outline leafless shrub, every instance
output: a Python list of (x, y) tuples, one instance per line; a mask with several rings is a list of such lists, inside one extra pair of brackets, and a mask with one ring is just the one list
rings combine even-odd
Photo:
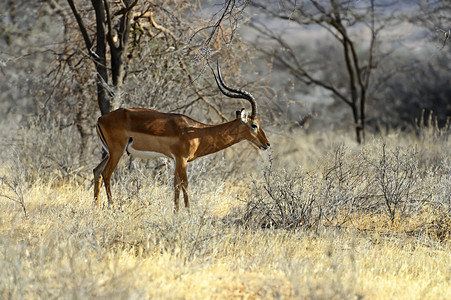
[[(356, 216), (360, 218), (370, 217), (374, 219), (385, 214), (392, 224), (407, 224), (406, 218), (410, 220), (430, 211), (443, 211), (443, 205), (449, 207), (446, 193), (441, 196), (442, 206), (436, 200), (438, 188), (434, 166), (418, 168), (419, 158), (419, 150), (387, 146), (383, 140), (359, 149), (350, 150), (341, 145), (323, 159), (323, 171), (313, 174), (301, 169), (295, 172), (288, 172), (284, 169), (275, 171), (271, 169), (265, 171), (261, 180), (254, 180), (252, 192), (244, 213), (245, 224), (266, 228), (316, 228), (320, 226), (340, 226), (349, 225)], [(431, 225), (431, 218), (427, 217), (416, 224), (424, 229), (427, 224)]]
[(244, 224), (264, 228), (281, 228), (285, 229), (308, 228), (316, 227), (320, 225), (322, 213), (320, 204), (314, 191), (315, 179), (306, 172), (300, 171), (293, 173), (289, 173), (285, 170), (279, 171), (273, 171), (271, 167), (264, 172), (262, 181), (254, 181), (251, 199), (247, 204), (244, 215)]
[(17, 151), (13, 150), (12, 152), (11, 158), (7, 163), (8, 166), (6, 170), (8, 174), (0, 177), (2, 185), (2, 192), (0, 193), (0, 197), (8, 199), (19, 205), (22, 209), (25, 217), (29, 217), (28, 216), (25, 203), (25, 196), (29, 188), (29, 187), (26, 175), (26, 170), (21, 161), (21, 157)]
[(439, 183), (434, 187), (437, 192), (434, 196), (431, 205), (434, 215), (431, 221), (423, 226), (422, 230), (427, 232), (429, 236), (436, 238), (441, 241), (449, 241), (451, 237), (451, 163), (448, 158), (442, 160), (440, 173), (444, 173), (440, 177)]
[(448, 157), (448, 159), (443, 159), (442, 166), (444, 170), (444, 175), (442, 180), (443, 181), (439, 183), (439, 191), (440, 191), (437, 202), (441, 209), (443, 211), (450, 215), (451, 215), (451, 162)]
[[(42, 180), (46, 182), (52, 182), (71, 179), (84, 180), (91, 170), (93, 156), (84, 157), (80, 157), (80, 142), (81, 138), (74, 126), (67, 126), (62, 118), (58, 117), (46, 116), (45, 118), (37, 119), (32, 119), (27, 126), (21, 130), (17, 144), (22, 147), (18, 150), (21, 154), (23, 164), (30, 170), (30, 174), (36, 179)], [(93, 136), (92, 140), (85, 144), (86, 150), (92, 150), (92, 142), (95, 141)]]
[(371, 185), (371, 181), (365, 165), (361, 161), (361, 156), (355, 153), (350, 153), (342, 143), (335, 150), (332, 157), (326, 158), (324, 172), (322, 178), (324, 186), (321, 198), (328, 202), (324, 207), (325, 213), (324, 215), (329, 217), (328, 222), (336, 224), (343, 224), (350, 220), (353, 213), (371, 210), (374, 205), (370, 200), (374, 192)]
[(437, 211), (437, 213), (431, 222), (426, 225), (425, 228), (421, 228), (420, 232), (427, 233), (428, 236), (433, 239), (436, 239), (441, 242), (448, 242), (451, 238), (451, 216), (449, 213), (441, 211)]
[(399, 146), (395, 150), (389, 151), (384, 143), (381, 148), (380, 156), (375, 160), (368, 161), (369, 165), (374, 173), (375, 180), (381, 193), (381, 197), (383, 198), (387, 213), (392, 223), (394, 223), (397, 214), (404, 214), (408, 206), (414, 198), (415, 192), (415, 187), (419, 180), (419, 173), (416, 164), (416, 152), (413, 151), (405, 153), (401, 153)]
[(326, 186), (323, 198), (328, 199), (328, 208), (340, 211), (335, 214), (330, 213), (327, 215), (339, 215), (342, 222), (353, 213), (359, 212), (367, 215), (386, 214), (393, 224), (398, 216), (412, 215), (412, 211), (419, 211), (426, 203), (428, 190), (421, 188), (429, 175), (427, 170), (423, 170), (418, 167), (419, 160), (419, 152), (415, 149), (403, 149), (399, 147), (392, 148), (387, 146), (384, 141), (380, 141), (375, 145), (371, 145), (363, 148), (358, 152), (346, 153), (343, 146), (338, 147), (333, 158), (329, 163), (323, 178)]

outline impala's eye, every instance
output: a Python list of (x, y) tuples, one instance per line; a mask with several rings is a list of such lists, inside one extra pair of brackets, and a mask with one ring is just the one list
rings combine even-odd
[(258, 129), (258, 125), (256, 124), (251, 124), (251, 128), (254, 130), (257, 130)]

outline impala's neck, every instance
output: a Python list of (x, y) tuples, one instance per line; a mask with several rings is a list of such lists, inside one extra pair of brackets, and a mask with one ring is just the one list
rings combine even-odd
[(239, 118), (234, 120), (223, 124), (210, 126), (200, 129), (201, 133), (199, 139), (200, 143), (196, 152), (196, 157), (199, 157), (214, 153), (229, 147), (245, 139), (242, 129), (243, 127)]

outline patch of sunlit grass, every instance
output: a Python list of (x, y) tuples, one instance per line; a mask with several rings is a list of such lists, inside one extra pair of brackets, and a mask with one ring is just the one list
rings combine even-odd
[[(6, 198), (0, 201), (0, 299), (75, 298), (141, 299), (146, 298), (181, 299), (229, 299), (240, 298), (263, 299), (323, 298), (330, 299), (355, 298), (386, 299), (451, 299), (451, 250), (449, 240), (449, 218), (438, 213), (437, 207), (446, 207), (447, 184), (449, 179), (446, 167), (436, 174), (425, 168), (417, 170), (423, 175), (421, 185), (429, 189), (425, 203), (396, 216), (394, 223), (384, 211), (384, 203), (378, 200), (356, 210), (347, 204), (347, 197), (373, 196), (373, 190), (360, 191), (368, 186), (366, 182), (353, 185), (343, 180), (344, 186), (334, 186), (335, 181), (327, 181), (323, 170), (329, 170), (336, 153), (335, 148), (322, 149), (314, 153), (315, 145), (326, 143), (309, 136), (278, 149), (274, 145), (273, 154), (259, 159), (272, 159), (272, 172), (266, 185), (264, 175), (269, 169), (269, 160), (256, 167), (252, 162), (252, 172), (244, 172), (248, 162), (243, 163), (238, 173), (229, 172), (221, 173), (221, 168), (229, 166), (220, 159), (216, 164), (204, 159), (190, 168), (190, 187), (191, 213), (182, 207), (179, 213), (174, 213), (171, 166), (164, 167), (154, 180), (142, 166), (130, 171), (123, 164), (115, 176), (113, 185), (114, 207), (107, 207), (105, 192), (101, 190), (102, 208), (93, 206), (91, 180), (63, 180), (60, 176), (52, 180), (33, 173), (24, 195), (27, 218), (18, 204)], [(287, 185), (287, 181), (304, 179), (305, 187), (297, 199), (301, 200), (315, 198), (321, 205), (326, 204), (311, 227), (296, 226), (286, 229), (268, 226), (258, 226), (245, 220), (247, 203), (258, 200), (256, 190), (261, 188), (262, 196), (269, 188), (300, 187), (296, 180)], [(361, 154), (360, 148), (351, 145), (339, 161), (354, 179), (357, 155), (366, 155), (375, 161), (380, 157), (379, 142), (375, 141)], [(389, 149), (395, 149), (398, 145), (389, 139), (384, 141)], [(329, 215), (324, 215), (332, 205), (342, 208)], [(436, 157), (428, 157), (424, 164), (441, 161)], [(296, 159), (304, 154), (310, 161)], [(1, 193), (6, 194), (12, 192), (3, 187)], [(430, 205), (433, 200), (442, 206)], [(328, 197), (337, 197), (332, 202)]]

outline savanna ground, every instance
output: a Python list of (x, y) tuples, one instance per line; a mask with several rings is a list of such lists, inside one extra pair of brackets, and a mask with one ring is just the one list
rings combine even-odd
[[(451, 299), (451, 293), (451, 146), (447, 129), (439, 131), (432, 127), (418, 129), (417, 135), (397, 132), (375, 137), (368, 136), (365, 146), (357, 146), (347, 134), (318, 132), (308, 135), (301, 131), (289, 136), (272, 129), (267, 129), (272, 146), (272, 152), (258, 152), (245, 143), (209, 158), (200, 159), (189, 166), (191, 213), (183, 209), (177, 214), (173, 213), (172, 165), (161, 160), (151, 162), (123, 159), (113, 181), (114, 207), (94, 208), (91, 171), (100, 156), (99, 148), (87, 162), (80, 162), (76, 145), (68, 133), (34, 127), (15, 133), (3, 140), (15, 144), (13, 148), (4, 146), (1, 169), (2, 179), (0, 207), (0, 299), (86, 299), (90, 298), (127, 299), (295, 299)], [(102, 187), (101, 200), (107, 201)]]

